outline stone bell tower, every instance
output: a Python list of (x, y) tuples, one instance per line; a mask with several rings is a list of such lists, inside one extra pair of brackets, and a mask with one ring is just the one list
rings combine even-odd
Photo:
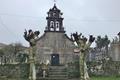
[(50, 11), (47, 13), (49, 15), (46, 17), (47, 21), (47, 26), (45, 30), (45, 32), (66, 32), (64, 31), (63, 22), (63, 18), (62, 17), (63, 13), (61, 13), (61, 12), (56, 6), (56, 4), (54, 4), (53, 8), (48, 10)]

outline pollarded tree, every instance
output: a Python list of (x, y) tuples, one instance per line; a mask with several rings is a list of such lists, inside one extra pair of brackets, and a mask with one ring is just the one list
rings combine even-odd
[(96, 42), (96, 47), (101, 50), (103, 47), (105, 49), (105, 53), (103, 58), (102, 59), (103, 66), (104, 70), (105, 73), (106, 71), (109, 67), (109, 65), (106, 65), (107, 63), (108, 56), (110, 58), (108, 54), (108, 47), (110, 43), (110, 40), (109, 40), (107, 35), (104, 35), (106, 36), (101, 38), (101, 36), (98, 36)]
[(110, 40), (109, 40), (107, 35), (104, 36), (106, 37), (97, 36), (97, 38), (95, 42), (96, 42), (96, 47), (101, 50), (102, 48), (106, 48), (107, 52), (108, 50), (108, 46), (110, 42)]
[[(91, 35), (89, 36), (89, 40), (85, 37), (81, 35), (83, 34), (78, 34), (77, 32), (72, 34), (74, 38), (74, 40), (77, 44), (78, 48), (80, 49), (80, 53), (78, 54), (80, 54), (79, 63), (80, 67), (79, 65), (80, 69), (80, 80), (90, 80), (90, 78), (87, 71), (86, 59), (86, 55), (88, 54), (86, 54), (90, 47), (93, 42), (94, 42), (95, 39), (96, 38)], [(88, 41), (87, 42), (87, 40), (88, 40)]]
[(39, 31), (35, 31), (35, 32), (30, 29), (31, 30), (26, 31), (28, 30), (25, 30), (24, 35), (25, 40), (29, 42), (30, 46), (29, 50), (30, 48), (29, 60), (30, 64), (30, 68), (29, 79), (32, 80), (36, 80), (36, 75), (35, 62), (35, 54), (36, 50), (35, 45), (36, 47), (36, 43), (39, 39), (39, 36), (40, 32)]
[(105, 35), (104, 40), (104, 46), (106, 50), (106, 54), (108, 55), (108, 47), (110, 43), (110, 40), (109, 40), (107, 35)]
[(102, 48), (103, 44), (102, 45), (102, 40), (101, 36), (97, 36), (97, 38), (95, 42), (96, 42), (96, 47), (100, 49)]

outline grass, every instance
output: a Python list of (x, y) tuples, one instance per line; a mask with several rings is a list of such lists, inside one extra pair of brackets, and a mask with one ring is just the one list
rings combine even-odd
[[(97, 76), (99, 77), (91, 77), (91, 80), (120, 80), (120, 77), (110, 76), (112, 77), (105, 77), (101, 76), (103, 77)], [(27, 79), (4, 79), (0, 78), (0, 80), (29, 80)], [(78, 80), (80, 79), (75, 79)]]
[(112, 77), (92, 77), (91, 80), (120, 80), (120, 77), (110, 76)]

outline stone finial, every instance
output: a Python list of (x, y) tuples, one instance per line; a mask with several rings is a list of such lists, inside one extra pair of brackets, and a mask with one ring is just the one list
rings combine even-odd
[(119, 43), (120, 41), (120, 32), (117, 34), (119, 38)]

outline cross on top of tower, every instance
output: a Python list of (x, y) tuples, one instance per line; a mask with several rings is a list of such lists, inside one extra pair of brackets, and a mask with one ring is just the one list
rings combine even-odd
[(56, 3), (56, 0), (54, 0), (54, 3)]
[(56, 4), (56, 0), (54, 0), (54, 4)]

